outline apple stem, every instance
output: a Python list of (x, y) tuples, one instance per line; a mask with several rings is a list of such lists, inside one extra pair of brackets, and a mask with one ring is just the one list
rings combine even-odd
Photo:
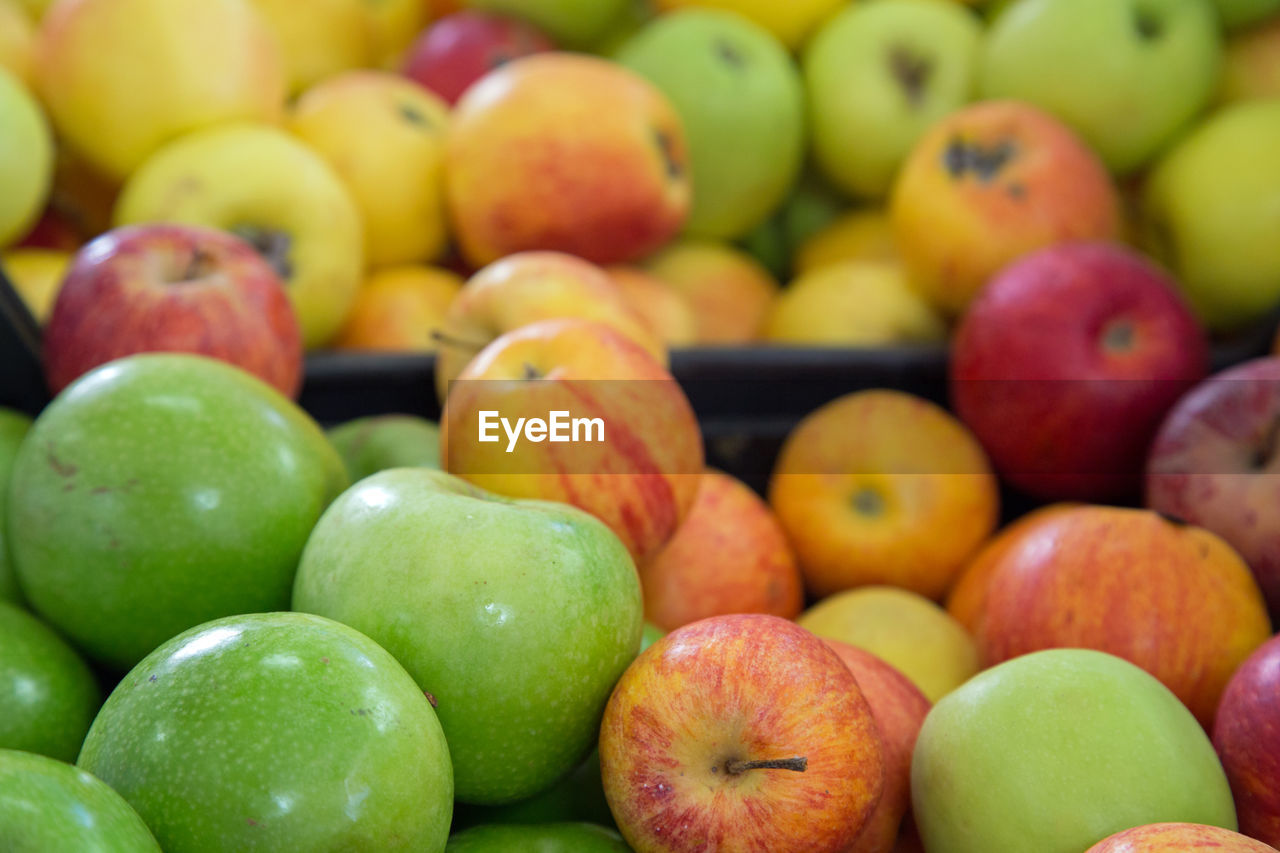
[(749, 770), (758, 769), (780, 769), (804, 772), (807, 768), (807, 757), (800, 756), (791, 758), (747, 761), (732, 759), (725, 762), (725, 771), (730, 775), (737, 775)]
[(430, 336), (434, 342), (451, 348), (467, 350), (473, 352), (478, 352), (486, 347), (489, 342), (471, 340), (455, 336), (438, 329), (432, 329)]

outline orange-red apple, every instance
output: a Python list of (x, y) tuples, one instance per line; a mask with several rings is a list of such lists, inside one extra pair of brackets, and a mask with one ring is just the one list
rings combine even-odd
[(436, 333), (444, 326), (444, 317), (463, 285), (462, 278), (449, 270), (433, 267), (406, 265), (384, 268), (369, 275), (356, 295), (354, 304), (332, 345), (339, 349), (429, 352), (437, 349)]
[(706, 617), (736, 613), (766, 613), (790, 619), (800, 614), (804, 602), (803, 579), (781, 528), (766, 504), (746, 484), (720, 471), (708, 470), (700, 479), (696, 500), (676, 534), (659, 552), (639, 566), (647, 620), (667, 631)]
[(657, 641), (625, 671), (606, 707), (600, 735), (601, 772), (606, 796), (623, 836), (637, 853), (660, 851), (799, 851), (829, 853), (848, 850), (879, 801), (884, 783), (885, 761), (873, 714), (852, 673), (829, 647), (804, 629), (777, 617), (753, 614), (714, 617), (680, 628)]
[(458, 240), (466, 259), (479, 266), (514, 252), (541, 249), (565, 251), (602, 264), (628, 262), (659, 248), (678, 232), (689, 210), (690, 192), (686, 144), (679, 117), (661, 92), (641, 77), (601, 58), (565, 53), (547, 53), (519, 58), (498, 68), (470, 87), (456, 105), (446, 155), (446, 198)]
[(758, 339), (771, 306), (779, 291), (778, 283), (762, 265), (745, 252), (722, 242), (706, 239), (685, 239), (670, 246), (645, 262), (645, 269), (687, 297), (694, 311), (696, 344), (744, 344)]
[(1280, 637), (1273, 637), (1256, 650), (1233, 674), (1219, 704), (1213, 732), (1213, 741), (1227, 775), (1236, 805), (1240, 831), (1275, 847), (1280, 845), (1280, 694)]
[(491, 70), (518, 57), (554, 50), (555, 46), (549, 38), (532, 24), (521, 19), (475, 10), (466, 10), (440, 18), (419, 35), (408, 51), (401, 69), (404, 75), (433, 91), (451, 105), (455, 104), (465, 90)]
[(1184, 823), (1161, 823), (1138, 826), (1115, 834), (1090, 847), (1085, 853), (1184, 853), (1191, 850), (1215, 850), (1221, 853), (1274, 853), (1274, 848), (1242, 834), (1224, 828), (1202, 824)]
[(969, 106), (941, 120), (921, 138), (900, 171), (891, 195), (890, 208), (895, 242), (917, 288), (944, 313), (960, 315), (987, 280), (1008, 263), (1032, 250), (1069, 240), (1107, 240), (1120, 238), (1120, 205), (1108, 173), (1095, 154), (1062, 123), (1025, 103), (993, 100)]

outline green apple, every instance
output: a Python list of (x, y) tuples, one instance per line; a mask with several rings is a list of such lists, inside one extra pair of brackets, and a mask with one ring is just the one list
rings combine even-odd
[(994, 851), (1034, 850), (1038, 853), (1079, 853), (1109, 835), (1134, 826), (1160, 822), (1193, 822), (1236, 829), (1235, 811), (1227, 780), (1207, 735), (1187, 708), (1153, 676), (1120, 658), (1092, 650), (1058, 649), (1024, 655), (982, 672), (938, 702), (926, 717), (915, 747), (911, 775), (913, 812), (926, 849), (933, 853), (990, 853)]
[(803, 67), (816, 161), (831, 181), (852, 195), (873, 198), (885, 197), (900, 166), (923, 131), (970, 100), (974, 92), (981, 28), (977, 15), (953, 0), (877, 0), (848, 6), (820, 29), (803, 52)]
[(0, 748), (0, 848), (11, 853), (159, 853), (161, 849), (141, 818), (117, 792), (86, 771), (45, 756)]
[(443, 732), (427, 698), (390, 654), (361, 633), (318, 616), (295, 613), (264, 613), (222, 618), (196, 627), (164, 643), (137, 665), (111, 693), (89, 732), (77, 763), (113, 787), (138, 811), (167, 853), (201, 850), (252, 850), (441, 851), (448, 835), (452, 806), (452, 771)]
[(603, 789), (598, 750), (594, 751), (569, 774), (550, 787), (526, 799), (511, 803), (493, 806), (478, 806), (459, 803), (455, 809), (454, 829), (487, 824), (541, 824), (563, 822), (584, 822), (613, 827), (614, 823)]
[(597, 519), (565, 504), (498, 497), (441, 472), (416, 467), (380, 472), (357, 483), (334, 502), (316, 526), (303, 554), (294, 589), (293, 609), (329, 616), (367, 634), (397, 657), (424, 690), (434, 696), (453, 759), (458, 800), (478, 804), (513, 802), (547, 789), (584, 759), (596, 740), (600, 719), (614, 683), (637, 653), (642, 631), (642, 603), (637, 573), (622, 542)]
[(797, 178), (804, 154), (804, 94), (799, 75), (786, 49), (767, 30), (736, 14), (717, 10), (693, 9), (676, 11), (659, 17), (626, 42), (616, 53), (616, 60), (652, 81), (672, 102), (684, 125), (689, 151), (694, 200), (684, 230), (691, 235), (723, 239), (736, 239), (760, 224), (783, 199)]
[(540, 853), (630, 853), (631, 849), (616, 832), (590, 823), (554, 823), (530, 825), (482, 825), (465, 830), (450, 837), (445, 853), (511, 853), (516, 850)]
[(9, 70), (0, 65), (0, 124), (4, 129), (0, 136), (0, 247), (4, 247), (24, 235), (44, 207), (50, 191), (53, 173), (53, 140), (51, 130), (35, 98)]
[(0, 602), (0, 712), (0, 749), (15, 749), (42, 754), (63, 761), (74, 761), (86, 733), (101, 703), (101, 696), (97, 682), (85, 663), (61, 637), (34, 616), (7, 602)]
[(1057, 116), (1077, 131), (1095, 149), (1114, 173), (1129, 174), (1148, 162), (1209, 103), (1216, 87), (1222, 50), (1218, 21), (1208, 0), (1018, 0), (1000, 15), (987, 35), (981, 63), (980, 88), (984, 98), (1025, 100)]
[(1214, 331), (1230, 330), (1266, 316), (1280, 301), (1280, 161), (1280, 100), (1271, 99), (1239, 104), (1222, 110), (1186, 137), (1154, 167), (1146, 183), (1142, 205), (1147, 227), (1148, 248), (1171, 268), (1199, 317)]
[(1229, 29), (1236, 29), (1246, 27), (1258, 23), (1280, 11), (1280, 0), (1213, 0), (1220, 18), (1224, 26)]
[(438, 424), (417, 416), (397, 414), (388, 414), (355, 419), (331, 428), (326, 434), (342, 458), (351, 481), (355, 482), (381, 470), (399, 467), (419, 467), (440, 468), (439, 453), (439, 431)]
[(165, 640), (194, 625), (224, 615), (286, 608), (302, 547), (320, 513), (347, 482), (340, 458), (309, 416), (274, 389), (239, 368), (201, 356), (167, 353), (138, 355), (110, 362), (83, 376), (61, 393), (37, 419), (14, 460), (7, 520), (11, 552), (18, 579), (33, 608), (90, 658), (119, 670), (127, 669)]
[(629, 0), (463, 0), (462, 5), (469, 8), (509, 15), (529, 21), (554, 39), (556, 43), (566, 48), (585, 48), (606, 36), (628, 12)]
[(23, 602), (23, 596), (12, 568), (6, 541), (4, 521), (7, 503), (8, 487), (13, 462), (23, 439), (31, 425), (31, 419), (24, 414), (10, 409), (0, 408), (0, 601)]

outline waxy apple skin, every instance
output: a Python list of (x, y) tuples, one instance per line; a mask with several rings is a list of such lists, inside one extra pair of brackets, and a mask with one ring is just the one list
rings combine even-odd
[(11, 553), (21, 586), (34, 609), (91, 659), (122, 671), (133, 665), (163, 641), (192, 626), (224, 615), (286, 608), (301, 549), (326, 504), (348, 484), (342, 462), (313, 420), (279, 393), (242, 370), (205, 357), (168, 353), (134, 355), (105, 364), (72, 383), (38, 418), (14, 463), (10, 494), (23, 496), (7, 508)]
[(161, 849), (141, 818), (117, 792), (86, 771), (46, 756), (0, 748), (0, 842), (6, 851), (30, 851), (34, 853), (161, 853)]
[(98, 238), (78, 253), (61, 285), (43, 336), (44, 367), (50, 389), (56, 394), (84, 372), (113, 359), (144, 351), (190, 352), (223, 360), (251, 372), (288, 397), (296, 397), (302, 382), (302, 344), (298, 322), (283, 284), (269, 264), (247, 243), (218, 230), (194, 226), (156, 224), (118, 228)]
[(1241, 832), (1274, 846), (1280, 846), (1280, 752), (1280, 637), (1273, 637), (1256, 650), (1233, 675), (1222, 697), (1213, 732), (1213, 741), (1230, 782), (1235, 799)]
[(447, 837), (453, 802), (452, 770), (443, 732), (426, 696), (389, 652), (355, 630), (320, 617), (298, 613), (261, 613), (219, 619), (196, 627), (162, 644), (127, 675), (108, 698), (87, 736), (77, 763), (116, 789), (141, 815), (167, 852), (264, 849), (272, 850), (441, 851)]
[(423, 690), (431, 694), (450, 746), (458, 799), (473, 804), (501, 804), (534, 795), (570, 772), (591, 750), (610, 689), (637, 652), (643, 627), (639, 580), (624, 547), (603, 524), (571, 506), (541, 501), (515, 501), (484, 492), (453, 476), (424, 469), (394, 469), (364, 479), (338, 498), (316, 526), (303, 555), (294, 590), (293, 608), (334, 618), (367, 634), (398, 658)]
[(1188, 850), (1212, 849), (1224, 853), (1274, 853), (1274, 848), (1242, 834), (1218, 827), (1189, 823), (1158, 823), (1140, 826), (1117, 833), (1089, 848), (1085, 853), (1183, 853)]
[[(850, 671), (822, 641), (789, 621), (760, 613), (707, 618), (669, 633), (640, 655), (619, 680), (606, 710), (600, 733), (601, 770), (607, 799), (624, 838), (639, 853), (655, 851), (844, 851), (854, 841), (882, 794), (884, 768), (882, 748), (871, 711)], [(805, 758), (805, 769), (736, 769), (741, 761)]]

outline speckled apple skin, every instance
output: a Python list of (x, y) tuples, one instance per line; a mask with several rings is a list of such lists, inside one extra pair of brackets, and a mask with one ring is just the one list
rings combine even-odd
[(66, 389), (38, 418), (14, 461), (8, 518), (11, 552), (20, 582), (32, 606), (90, 658), (123, 671), (177, 633), (211, 619), (232, 614), (287, 609), (294, 572), (308, 534), (328, 502), (347, 485), (344, 464), (313, 420), (293, 403), (246, 372), (206, 357), (149, 353), (121, 359), (94, 370)]
[(640, 583), (625, 546), (607, 527), (586, 513), (564, 504), (507, 499), (487, 493), (445, 473), (420, 469), (392, 469), (362, 480), (337, 499), (319, 522), (305, 550), (295, 584), (293, 609), (324, 615), (355, 627), (386, 647), (435, 700), (453, 759), (458, 800), (476, 804), (510, 803), (540, 792), (568, 773), (591, 751), (609, 692), (638, 649), (643, 625)]
[(160, 853), (161, 849), (138, 814), (110, 787), (86, 771), (48, 757), (20, 751), (0, 750), (0, 848), (10, 853)]
[[(608, 704), (600, 733), (601, 770), (606, 796), (624, 838), (639, 853), (679, 851), (844, 853), (858, 835), (882, 794), (885, 768), (881, 742), (872, 713), (851, 672), (824, 642), (792, 622), (763, 613), (710, 617), (675, 630), (647, 649), (624, 674)], [(730, 776), (727, 761), (806, 757), (806, 770), (752, 769)]]
[(63, 761), (74, 761), (102, 699), (97, 682), (85, 663), (57, 634), (34, 616), (6, 602), (0, 602), (0, 710), (0, 748), (34, 752)]
[(309, 614), (271, 613), (229, 617), (201, 625), (165, 643), (134, 668), (111, 694), (87, 736), (78, 764), (112, 786), (139, 812), (167, 853), (194, 851), (442, 851), (452, 814), (452, 771), (444, 735), (429, 702), (400, 665), (372, 640), (345, 626)]
[(1183, 853), (1190, 850), (1211, 850), (1220, 853), (1274, 853), (1274, 848), (1239, 833), (1213, 826), (1185, 823), (1160, 823), (1135, 827), (1116, 834), (1089, 848), (1085, 853)]

